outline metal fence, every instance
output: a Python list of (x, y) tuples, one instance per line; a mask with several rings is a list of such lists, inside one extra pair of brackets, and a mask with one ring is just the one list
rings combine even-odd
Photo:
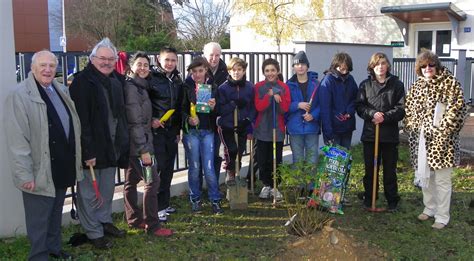
[[(246, 73), (248, 81), (255, 83), (264, 79), (264, 78), (261, 68), (263, 61), (268, 58), (273, 58), (279, 61), (284, 79), (287, 79), (293, 75), (292, 66), (293, 53), (277, 53), (255, 52), (222, 52), (222, 58), (226, 63), (233, 57), (238, 57), (243, 59), (249, 64)], [(55, 54), (58, 58), (59, 62), (58, 69), (58, 80), (63, 83), (68, 81), (71, 77), (73, 73), (80, 71), (87, 65), (89, 53), (87, 52), (69, 52), (65, 53), (59, 52), (55, 52)], [(17, 81), (21, 81), (25, 79), (30, 69), (31, 58), (34, 53), (16, 53), (17, 71)], [(203, 55), (199, 52), (180, 52), (178, 55), (178, 62), (177, 69), (182, 73), (182, 77), (187, 77), (186, 69), (195, 56)], [(158, 65), (157, 58), (159, 53), (155, 52), (148, 52), (152, 65)], [(66, 74), (62, 72), (67, 72)]]
[(469, 99), (471, 105), (474, 105), (474, 58), (467, 58), (466, 61), (466, 68), (465, 81), (464, 94), (467, 99)]
[[(264, 60), (268, 58), (273, 58), (279, 61), (284, 79), (288, 79), (293, 75), (292, 67), (293, 53), (238, 52), (222, 52), (222, 58), (226, 63), (233, 57), (239, 57), (246, 61), (248, 65), (246, 73), (248, 81), (255, 83), (264, 79), (261, 67)], [(84, 69), (88, 62), (88, 57), (90, 53), (84, 52), (70, 52), (66, 53), (58, 52), (54, 52), (59, 61), (57, 79), (63, 83), (70, 83), (72, 79), (73, 74)], [(33, 53), (16, 53), (17, 69), (17, 81), (21, 81), (25, 79), (29, 71), (31, 60)], [(203, 54), (198, 52), (182, 52), (178, 54), (178, 63), (177, 68), (183, 78), (187, 76), (186, 69), (194, 57)], [(178, 151), (175, 162), (174, 171), (180, 171), (188, 169), (186, 153), (181, 142), (178, 147)], [(116, 186), (124, 184), (124, 174), (123, 170), (118, 169), (116, 177)], [(148, 54), (151, 60), (151, 65), (158, 65), (157, 60), (159, 53), (155, 52), (149, 52)], [(287, 136), (284, 143), (285, 146), (289, 145)], [(248, 155), (247, 151), (243, 154)]]

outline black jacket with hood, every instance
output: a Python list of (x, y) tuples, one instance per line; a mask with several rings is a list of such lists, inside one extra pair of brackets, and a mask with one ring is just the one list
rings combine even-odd
[(149, 91), (149, 96), (152, 103), (152, 112), (153, 118), (160, 119), (169, 109), (175, 109), (175, 111), (171, 117), (164, 123), (165, 129), (160, 128), (154, 130), (158, 133), (165, 131), (173, 131), (178, 135), (181, 128), (182, 120), (182, 114), (181, 109), (183, 94), (183, 82), (178, 71), (175, 69), (168, 78), (165, 71), (160, 67), (152, 69), (151, 78), (149, 81), (150, 86)]
[(389, 74), (384, 84), (379, 83), (370, 76), (360, 84), (355, 104), (357, 113), (364, 121), (363, 131), (361, 137), (361, 141), (374, 142), (375, 140), (375, 126), (372, 122), (373, 117), (376, 112), (380, 112), (384, 113), (384, 120), (380, 125), (380, 142), (395, 143), (399, 143), (399, 133), (398, 122), (402, 120), (405, 116), (404, 103), (404, 99), (405, 95), (404, 86), (397, 76)]

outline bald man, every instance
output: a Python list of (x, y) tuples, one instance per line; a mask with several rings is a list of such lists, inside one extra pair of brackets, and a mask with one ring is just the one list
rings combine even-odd
[(80, 137), (80, 122), (72, 100), (69, 96), (68, 89), (54, 79), (58, 62), (54, 54), (46, 50), (34, 54), (32, 58), (31, 71), (26, 79), (8, 97), (6, 107), (8, 147), (11, 159), (10, 161), (14, 184), (22, 193), (27, 233), (31, 246), (28, 260), (47, 260), (51, 257), (63, 259), (70, 259), (70, 255), (62, 250), (61, 239), (61, 226), (62, 212), (66, 189), (82, 179)]

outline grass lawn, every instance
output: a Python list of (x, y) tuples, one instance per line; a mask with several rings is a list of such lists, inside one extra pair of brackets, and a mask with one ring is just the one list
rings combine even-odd
[[(77, 260), (107, 259), (124, 260), (171, 260), (260, 259), (276, 259), (298, 238), (287, 233), (283, 225), (289, 216), (284, 208), (272, 208), (271, 201), (261, 201), (255, 196), (249, 196), (249, 209), (244, 211), (232, 211), (224, 204), (225, 215), (219, 216), (212, 215), (209, 204), (204, 205), (204, 214), (192, 216), (187, 198), (183, 197), (172, 198), (172, 205), (178, 208), (178, 213), (172, 215), (166, 226), (175, 230), (176, 234), (167, 239), (150, 237), (138, 230), (129, 230), (126, 239), (113, 239), (114, 247), (107, 251), (95, 250), (89, 243), (75, 248), (65, 244), (74, 232), (81, 232), (80, 226), (71, 226), (63, 230), (64, 249), (76, 256)], [(361, 146), (353, 148), (354, 158), (351, 174), (349, 198), (354, 206), (345, 208), (345, 215), (333, 216), (334, 220), (333, 227), (360, 243), (384, 251), (387, 259), (408, 260), (474, 260), (474, 209), (468, 205), (474, 198), (474, 171), (472, 166), (456, 169), (453, 178), (454, 192), (451, 205), (451, 222), (444, 230), (436, 231), (431, 228), (432, 221), (420, 222), (415, 218), (423, 209), (421, 192), (412, 185), (413, 172), (409, 166), (407, 147), (402, 145), (400, 149), (400, 160), (398, 166), (399, 189), (402, 199), (399, 212), (393, 214), (385, 213), (368, 213), (363, 210), (361, 201), (356, 196), (362, 189), (363, 164)], [(27, 258), (29, 247), (28, 240), (23, 236), (14, 238), (0, 239), (0, 259), (23, 260)], [(123, 220), (123, 214), (115, 214), (117, 226), (124, 229), (128, 226)], [(377, 206), (386, 206), (382, 192)]]

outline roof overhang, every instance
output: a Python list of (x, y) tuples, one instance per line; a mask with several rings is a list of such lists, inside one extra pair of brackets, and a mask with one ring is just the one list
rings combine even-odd
[(445, 2), (443, 3), (415, 4), (413, 5), (391, 6), (386, 6), (381, 8), (381, 13), (408, 23), (415, 23), (438, 22), (449, 22), (452, 17), (458, 21), (465, 21), (467, 16), (466, 13), (450, 2)]
[(393, 18), (397, 23), (404, 37), (405, 43), (408, 46), (408, 24), (413, 23), (449, 22), (451, 22), (455, 36), (457, 37), (459, 25), (459, 21), (464, 21), (467, 17), (466, 13), (450, 2), (443, 2), (441, 3), (415, 4), (411, 5), (385, 6), (380, 9), (381, 13)]

